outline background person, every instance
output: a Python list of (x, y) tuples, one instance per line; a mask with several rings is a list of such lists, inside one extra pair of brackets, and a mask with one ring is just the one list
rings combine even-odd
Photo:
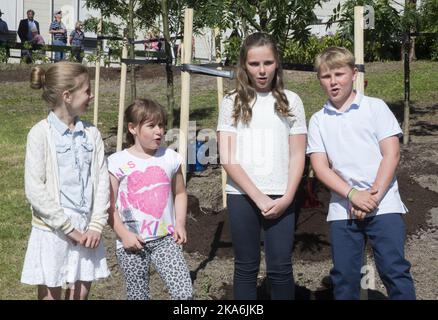
[[(49, 29), (49, 33), (51, 33), (53, 39), (52, 44), (58, 46), (65, 46), (67, 42), (67, 30), (63, 22), (61, 21), (62, 17), (62, 11), (57, 11), (54, 16), (54, 20), (51, 24)], [(56, 51), (55, 53), (55, 57), (54, 61), (57, 62), (65, 59), (65, 51)]]
[(83, 24), (81, 21), (77, 21), (75, 25), (75, 29), (70, 33), (69, 42), (72, 47), (72, 53), (75, 58), (77, 62), (82, 63), (83, 58), (84, 54), (84, 39)]

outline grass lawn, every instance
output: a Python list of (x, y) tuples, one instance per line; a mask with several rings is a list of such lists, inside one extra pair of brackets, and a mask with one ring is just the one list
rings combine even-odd
[[(40, 97), (41, 91), (30, 89), (28, 82), (2, 82), (0, 93), (0, 173), (0, 255), (0, 299), (36, 299), (35, 287), (20, 285), (20, 275), (30, 229), (31, 212), (24, 195), (23, 171), (26, 136), (30, 128), (47, 114), (45, 105)], [(403, 92), (403, 62), (390, 62), (366, 64), (368, 87), (366, 91), (368, 95), (380, 97), (395, 109), (402, 108)], [(198, 128), (215, 128), (217, 116), (216, 80), (195, 75), (192, 79), (190, 120), (196, 120)], [(411, 99), (414, 104), (426, 106), (436, 105), (438, 98), (438, 62), (418, 61), (411, 64)], [(320, 109), (325, 99), (314, 73), (285, 71), (285, 83), (287, 88), (299, 94), (305, 106), (307, 119), (316, 111)], [(99, 127), (104, 134), (110, 131), (116, 132), (119, 89), (119, 81), (108, 81), (101, 84)], [(138, 81), (137, 90), (139, 97), (151, 97), (166, 105), (166, 89), (164, 77), (152, 80)], [(176, 96), (176, 106), (180, 101), (180, 85), (179, 77), (175, 80)], [(13, 72), (14, 66), (0, 66), (0, 72)], [(94, 117), (91, 109), (83, 118), (89, 120)], [(234, 84), (226, 79), (225, 89), (231, 89)]]

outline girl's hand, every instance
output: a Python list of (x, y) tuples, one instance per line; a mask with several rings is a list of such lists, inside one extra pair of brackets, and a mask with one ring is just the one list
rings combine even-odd
[(177, 244), (185, 244), (187, 241), (187, 235), (186, 228), (183, 226), (176, 226), (174, 232), (173, 236)]
[(82, 238), (80, 244), (87, 248), (91, 248), (93, 249), (97, 247), (99, 245), (101, 237), (101, 233), (93, 230), (87, 230), (82, 236)]
[(257, 206), (261, 211), (264, 216), (269, 210), (270, 210), (274, 207), (275, 203), (273, 199), (272, 199), (268, 196), (264, 194), (262, 194), (253, 202), (255, 202)]
[(290, 204), (288, 201), (287, 201), (282, 197), (274, 200), (273, 200), (275, 204), (269, 211), (264, 213), (262, 211), (262, 215), (267, 219), (275, 219), (280, 217), (284, 212)]
[(74, 230), (67, 234), (66, 236), (72, 241), (73, 245), (77, 245), (78, 243), (83, 244), (81, 243), (83, 235), (83, 234), (77, 230), (75, 228)]
[(132, 232), (128, 231), (121, 239), (123, 244), (124, 249), (130, 251), (138, 251), (142, 249), (145, 243), (141, 236)]
[(351, 202), (353, 206), (362, 211), (369, 213), (375, 210), (378, 206), (378, 202), (375, 196), (378, 192), (377, 190), (373, 189), (368, 189), (370, 190), (357, 191), (353, 194), (351, 198)]

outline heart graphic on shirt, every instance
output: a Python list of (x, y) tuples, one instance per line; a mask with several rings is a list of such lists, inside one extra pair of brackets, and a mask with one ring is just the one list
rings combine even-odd
[(171, 186), (170, 185), (170, 181), (165, 171), (160, 166), (149, 166), (144, 172), (136, 171), (130, 174), (127, 181), (127, 200), (132, 206), (145, 214), (153, 216), (155, 218), (160, 219), (167, 204)]

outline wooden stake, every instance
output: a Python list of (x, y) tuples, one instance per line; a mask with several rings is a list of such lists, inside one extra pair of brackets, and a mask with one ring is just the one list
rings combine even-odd
[[(354, 49), (355, 63), (359, 65), (364, 65), (364, 6), (354, 6)], [(364, 73), (359, 71), (355, 83), (355, 89), (364, 94)], [(360, 300), (368, 300), (368, 290), (363, 288), (362, 287), (362, 279), (361, 282)], [(363, 266), (367, 265), (367, 256), (366, 249), (367, 247), (365, 243), (364, 249)]]
[[(216, 57), (216, 61), (217, 63), (221, 63), (222, 59), (221, 48), (221, 36), (219, 28), (215, 28), (214, 31), (215, 39)], [(227, 196), (225, 191), (227, 179), (227, 175), (226, 172), (222, 166), (221, 170), (222, 182), (222, 198), (223, 208), (227, 208)], [(223, 82), (223, 78), (221, 77), (217, 77), (217, 87), (218, 95), (217, 93), (218, 101), (218, 109), (220, 112), (221, 104), (224, 95)], [(218, 69), (223, 69), (220, 67), (218, 67)]]
[[(179, 152), (183, 159), (182, 168), (184, 179), (186, 182), (187, 158), (187, 144), (189, 117), (190, 95), (190, 72), (181, 72), (181, 97), (180, 120)], [(193, 13), (193, 9), (187, 8), (184, 14), (184, 32), (183, 47), (184, 49), (182, 58), (182, 62), (186, 64), (191, 64), (192, 44)]]
[[(354, 49), (355, 63), (359, 65), (364, 65), (364, 16), (363, 18), (364, 12), (364, 6), (355, 6), (354, 9)], [(359, 71), (355, 83), (355, 89), (364, 94), (364, 73)]]
[[(117, 140), (117, 144), (116, 151), (122, 151), (123, 133), (124, 112), (125, 110), (125, 93), (126, 85), (127, 67), (126, 63), (122, 62), (121, 67), (121, 82), (120, 87), (119, 108), (118, 121)], [(122, 59), (126, 59), (128, 54), (127, 43), (124, 43), (122, 51)]]
[(409, 53), (411, 46), (411, 41), (409, 31), (403, 44), (404, 69), (404, 107), (403, 130), (403, 144), (406, 145), (409, 143), (410, 136), (409, 132), (410, 114), (410, 62)]
[[(100, 75), (100, 56), (102, 48), (101, 47), (101, 42), (98, 42), (97, 49), (97, 56), (98, 58), (96, 62), (95, 73), (95, 84), (94, 105), (94, 113), (93, 122), (96, 127), (97, 127), (98, 123), (98, 116), (99, 96)], [(98, 28), (98, 35), (101, 35), (102, 29), (102, 18), (100, 18)]]

